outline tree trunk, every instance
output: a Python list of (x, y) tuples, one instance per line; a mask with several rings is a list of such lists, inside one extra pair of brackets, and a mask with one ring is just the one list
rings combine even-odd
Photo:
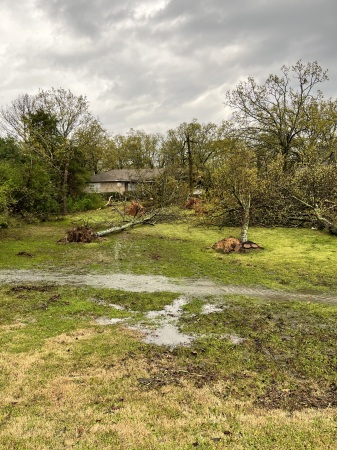
[(121, 232), (129, 228), (132, 228), (138, 225), (146, 225), (144, 224), (155, 225), (150, 221), (159, 213), (155, 213), (150, 216), (146, 218), (144, 218), (140, 220), (134, 220), (123, 225), (113, 227), (96, 233), (98, 237), (107, 236), (105, 235)]
[(332, 235), (336, 235), (337, 237), (337, 225), (333, 222), (325, 217), (323, 215), (322, 211), (317, 207), (304, 201), (301, 199), (293, 195), (291, 195), (294, 199), (298, 201), (310, 209), (313, 213), (317, 219), (320, 224)]
[(186, 141), (187, 145), (188, 165), (188, 176), (189, 192), (191, 196), (193, 193), (193, 163), (191, 145), (191, 141), (189, 136), (188, 135)]
[(313, 210), (315, 214), (316, 217), (321, 224), (329, 233), (333, 235), (337, 235), (337, 226), (329, 220), (326, 218), (322, 216), (322, 214), (318, 208), (313, 208)]
[(243, 213), (241, 231), (241, 235), (240, 239), (242, 243), (244, 243), (248, 241), (248, 231), (250, 219), (250, 198), (246, 205), (245, 203), (243, 206)]
[(67, 161), (65, 166), (63, 174), (62, 189), (62, 198), (63, 210), (63, 214), (67, 214), (68, 212), (67, 206), (68, 194), (68, 187), (69, 167), (69, 161)]

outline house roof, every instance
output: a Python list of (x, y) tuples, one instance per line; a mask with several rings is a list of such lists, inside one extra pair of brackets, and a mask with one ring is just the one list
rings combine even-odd
[(91, 183), (112, 182), (130, 182), (151, 181), (160, 174), (160, 169), (115, 169), (117, 170), (112, 170), (93, 175), (90, 180)]

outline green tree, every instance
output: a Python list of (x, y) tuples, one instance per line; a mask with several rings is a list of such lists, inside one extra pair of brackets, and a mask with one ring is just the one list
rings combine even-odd
[(89, 104), (85, 96), (76, 96), (68, 90), (53, 88), (47, 91), (41, 90), (34, 96), (24, 95), (13, 101), (11, 106), (1, 111), (0, 122), (2, 129), (18, 140), (21, 144), (21, 152), (36, 163), (36, 156), (43, 162), (48, 173), (55, 186), (55, 195), (62, 206), (63, 212), (67, 212), (68, 199), (69, 195), (81, 192), (85, 178), (89, 178), (90, 173), (98, 159), (93, 153), (101, 150), (101, 144), (105, 133), (98, 120), (94, 118), (89, 109)]
[(43, 161), (36, 154), (22, 152), (22, 146), (12, 138), (4, 138), (0, 140), (0, 177), (1, 205), (0, 209), (3, 216), (7, 216), (18, 213), (27, 219), (33, 216), (44, 218), (51, 212), (57, 212), (58, 206), (55, 197), (54, 187), (48, 170)]
[(222, 208), (228, 211), (234, 210), (239, 207), (241, 214), (241, 229), (240, 238), (243, 243), (248, 240), (248, 231), (250, 222), (251, 210), (254, 203), (259, 196), (262, 189), (262, 181), (259, 180), (255, 153), (250, 149), (246, 147), (244, 143), (237, 140), (232, 140), (226, 148), (222, 156), (222, 165), (219, 164), (213, 175), (213, 194), (222, 203)]
[(177, 127), (168, 131), (162, 146), (162, 165), (167, 168), (170, 167), (178, 173), (184, 176), (188, 184), (189, 194), (192, 194), (198, 179), (202, 179), (209, 178), (209, 172), (208, 168), (211, 160), (219, 151), (220, 128), (213, 123), (207, 123), (201, 124), (195, 119), (189, 123), (184, 122)]
[(109, 153), (106, 154), (106, 161), (105, 166), (109, 166), (108, 169), (125, 169), (130, 168), (137, 169), (158, 167), (159, 163), (159, 156), (161, 144), (161, 134), (148, 134), (141, 130), (130, 129), (130, 131), (124, 135), (119, 134), (113, 137), (110, 141)]

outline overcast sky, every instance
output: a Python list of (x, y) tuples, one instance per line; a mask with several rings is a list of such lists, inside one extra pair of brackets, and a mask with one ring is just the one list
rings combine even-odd
[(282, 65), (294, 65), (300, 58), (304, 63), (316, 61), (328, 72), (329, 80), (320, 87), (326, 97), (337, 98), (337, 0), (0, 0), (0, 106), (5, 107), (23, 93), (36, 94), (39, 89), (60, 88), (69, 89), (76, 95), (87, 95), (92, 113), (100, 119), (104, 127), (113, 134), (124, 133), (131, 128), (152, 132), (164, 132), (196, 117), (200, 122), (220, 122), (229, 116), (223, 104), (226, 91), (235, 87), (237, 83), (250, 75), (262, 83), (270, 73), (278, 73)]

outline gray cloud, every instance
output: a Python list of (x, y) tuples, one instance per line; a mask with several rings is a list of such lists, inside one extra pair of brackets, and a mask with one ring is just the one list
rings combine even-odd
[(87, 94), (93, 113), (99, 116), (105, 127), (114, 132), (124, 132), (131, 128), (142, 128), (146, 131), (165, 131), (195, 117), (202, 121), (220, 121), (226, 114), (223, 104), (226, 90), (234, 87), (238, 81), (252, 75), (262, 83), (270, 73), (277, 73), (283, 64), (292, 65), (299, 59), (318, 62), (329, 71), (330, 82), (321, 87), (327, 96), (337, 97), (337, 66), (334, 19), (337, 11), (337, 3), (333, 0), (314, 1), (310, 0), (276, 0), (272, 2), (264, 0), (192, 0), (94, 0), (27, 0), (15, 6), (13, 1), (3, 0), (0, 6), (0, 29), (2, 37), (0, 44), (1, 85), (0, 94), (0, 106), (8, 104), (23, 92), (34, 93), (40, 88), (61, 87), (72, 90), (76, 94)]

